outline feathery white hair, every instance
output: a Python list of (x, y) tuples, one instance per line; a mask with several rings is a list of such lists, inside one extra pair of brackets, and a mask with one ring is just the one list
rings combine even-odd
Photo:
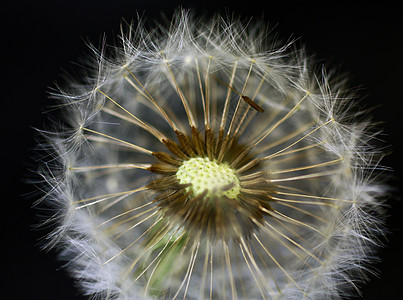
[(49, 244), (60, 248), (60, 257), (80, 284), (83, 293), (101, 299), (205, 299), (336, 299), (350, 294), (365, 275), (381, 234), (383, 185), (375, 179), (380, 153), (370, 145), (373, 136), (368, 122), (356, 121), (356, 114), (351, 109), (352, 96), (344, 88), (345, 81), (323, 71), (317, 75), (303, 50), (296, 50), (293, 43), (281, 45), (261, 26), (244, 25), (238, 20), (227, 20), (217, 17), (207, 22), (194, 19), (185, 11), (178, 11), (168, 29), (162, 26), (147, 32), (142, 25), (132, 26), (121, 38), (121, 46), (110, 48), (115, 53), (108, 58), (102, 50), (90, 64), (94, 70), (82, 81), (75, 82), (58, 95), (66, 114), (65, 126), (48, 135), (53, 160), (44, 163), (41, 173), (48, 187), (44, 201), (56, 212), (51, 219), (58, 225), (49, 237)]

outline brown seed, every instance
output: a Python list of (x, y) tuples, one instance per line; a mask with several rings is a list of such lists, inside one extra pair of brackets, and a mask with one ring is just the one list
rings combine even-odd
[(259, 112), (264, 112), (264, 109), (257, 104), (247, 96), (244, 96), (243, 94), (242, 98), (245, 102), (251, 106), (251, 107)]

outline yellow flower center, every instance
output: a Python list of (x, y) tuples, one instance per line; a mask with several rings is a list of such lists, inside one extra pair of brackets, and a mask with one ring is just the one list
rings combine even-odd
[(237, 197), (240, 192), (240, 183), (236, 173), (227, 163), (219, 163), (215, 160), (211, 161), (208, 157), (194, 157), (196, 158), (191, 158), (183, 162), (176, 173), (176, 176), (180, 184), (192, 184), (186, 189), (192, 191), (195, 196), (202, 194), (207, 189), (207, 193), (206, 197), (220, 197), (225, 196), (233, 199)]

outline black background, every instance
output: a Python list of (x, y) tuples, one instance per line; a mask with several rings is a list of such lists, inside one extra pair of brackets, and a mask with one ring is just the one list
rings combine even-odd
[(118, 33), (122, 18), (129, 20), (136, 17), (137, 12), (142, 13), (149, 19), (159, 17), (161, 11), (170, 16), (177, 5), (194, 9), (197, 14), (229, 11), (245, 17), (264, 17), (282, 38), (299, 37), (308, 50), (325, 63), (351, 73), (351, 87), (362, 87), (360, 92), (364, 99), (362, 103), (369, 107), (376, 106), (372, 113), (375, 121), (386, 121), (380, 126), (385, 130), (382, 139), (392, 152), (382, 164), (393, 167), (395, 171), (390, 183), (396, 189), (388, 202), (390, 206), (387, 224), (389, 230), (387, 248), (380, 251), (381, 262), (376, 265), (380, 272), (379, 278), (371, 275), (371, 280), (362, 290), (364, 299), (400, 299), (403, 283), (403, 260), (402, 231), (403, 207), (399, 195), (400, 178), (402, 174), (403, 88), (403, 33), (402, 10), (384, 5), (349, 6), (333, 5), (293, 4), (283, 1), (255, 3), (251, 1), (181, 1), (109, 1), (84, 0), (80, 1), (17, 1), (13, 4), (2, 5), (2, 24), (0, 70), (2, 74), (0, 99), (1, 147), (3, 151), (1, 158), (2, 179), (0, 211), (5, 221), (0, 234), (2, 246), (6, 250), (1, 256), (2, 272), (7, 284), (0, 291), (0, 299), (87, 299), (79, 294), (72, 281), (56, 260), (54, 252), (46, 253), (39, 249), (38, 240), (44, 233), (31, 230), (36, 221), (35, 213), (31, 208), (33, 187), (24, 183), (24, 178), (29, 177), (29, 169), (36, 169), (32, 153), (35, 144), (33, 127), (44, 128), (48, 121), (43, 113), (52, 102), (47, 95), (63, 69), (69, 71), (82, 55), (89, 52), (83, 40), (87, 39), (96, 45), (100, 43), (103, 33), (112, 43)]

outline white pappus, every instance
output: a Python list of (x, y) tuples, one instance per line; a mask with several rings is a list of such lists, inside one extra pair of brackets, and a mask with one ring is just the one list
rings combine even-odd
[(357, 284), (364, 280), (382, 231), (382, 201), (386, 188), (376, 177), (381, 152), (370, 145), (376, 134), (353, 108), (353, 95), (345, 87), (345, 80), (324, 71), (318, 72), (302, 50), (291, 43), (283, 45), (270, 36), (262, 24), (244, 25), (237, 19), (225, 20), (218, 16), (208, 21), (197, 20), (186, 11), (178, 10), (168, 27), (160, 26), (148, 32), (141, 23), (122, 32), (121, 45), (94, 52), (95, 60), (88, 63), (91, 69), (87, 76), (69, 84), (54, 96), (61, 101), (66, 123), (47, 135), (46, 149), (54, 158), (43, 162), (40, 172), (45, 182), (46, 194), (41, 201), (55, 212), (49, 220), (57, 226), (48, 238), (48, 245), (57, 247), (71, 274), (77, 279), (84, 294), (101, 299), (335, 299), (357, 293)]

